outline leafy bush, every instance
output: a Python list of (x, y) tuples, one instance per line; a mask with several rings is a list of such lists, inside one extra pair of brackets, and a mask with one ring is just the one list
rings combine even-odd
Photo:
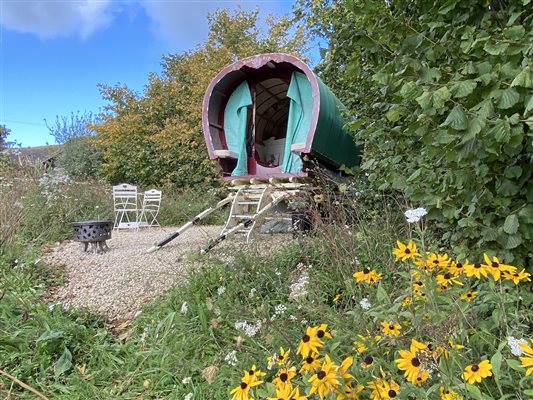
[(90, 138), (86, 136), (70, 138), (63, 144), (59, 160), (59, 165), (64, 168), (68, 175), (74, 178), (83, 179), (93, 179), (98, 178), (101, 172), (101, 165), (103, 161), (103, 155), (99, 148), (98, 148), (92, 143)]
[(329, 52), (320, 69), (325, 80), (341, 93), (356, 119), (350, 127), (358, 139), (365, 142), (363, 169), (369, 173), (369, 179), (382, 188), (401, 190), (410, 200), (427, 208), (431, 217), (444, 232), (444, 239), (449, 240), (457, 254), (465, 257), (469, 249), (481, 247), (510, 261), (515, 257), (520, 263), (530, 250), (533, 237), (533, 189), (531, 185), (533, 142), (533, 98), (530, 91), (533, 86), (532, 54), (533, 22), (530, 1), (488, 2), (454, 0), (443, 3), (422, 1), (400, 2), (304, 2), (311, 8), (310, 17), (315, 28), (327, 33)]

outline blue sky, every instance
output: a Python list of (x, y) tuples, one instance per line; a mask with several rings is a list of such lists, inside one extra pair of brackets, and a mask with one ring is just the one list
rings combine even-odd
[(5, 125), (12, 130), (8, 140), (15, 140), (25, 146), (35, 146), (55, 143), (44, 123), (44, 118), (52, 125), (57, 116), (70, 116), (71, 112), (88, 112), (97, 113), (105, 104), (97, 87), (98, 83), (109, 85), (121, 83), (139, 92), (143, 90), (149, 72), (159, 73), (161, 56), (168, 53), (178, 53), (190, 49), (207, 38), (207, 25), (206, 14), (220, 8), (234, 8), (239, 5), (246, 9), (252, 9), (258, 6), (264, 14), (271, 12), (278, 14), (290, 11), (294, 0), (237, 1), (128, 0), (0, 0), (0, 125)]

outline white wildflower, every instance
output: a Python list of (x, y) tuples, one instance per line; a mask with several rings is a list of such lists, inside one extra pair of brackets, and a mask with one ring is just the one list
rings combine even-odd
[(225, 356), (224, 361), (226, 361), (229, 365), (234, 367), (236, 366), (238, 361), (236, 357), (236, 350), (234, 350), (230, 352)]
[(289, 320), (294, 321), (298, 320), (297, 319), (297, 317), (293, 315), (290, 315), (289, 318)]
[(191, 377), (184, 377), (182, 380), (182, 384), (186, 385), (190, 383), (191, 381)]
[(279, 304), (280, 305), (276, 305), (275, 310), (275, 314), (276, 316), (280, 316), (284, 314), (287, 310), (287, 307), (285, 305)]
[(359, 303), (362, 309), (364, 310), (368, 310), (371, 306), (371, 304), (367, 298), (362, 298), (360, 302)]
[(274, 365), (276, 365), (277, 355), (275, 352), (271, 357), (268, 357), (268, 361), (267, 368), (269, 370), (271, 370)]
[(427, 214), (427, 210), (423, 207), (419, 207), (419, 208), (408, 210), (404, 213), (408, 223), (414, 223), (419, 221), (421, 217), (425, 216)]
[(186, 314), (188, 311), (188, 306), (187, 302), (183, 302), (182, 306), (181, 307), (181, 312), (182, 314)]
[(251, 337), (255, 336), (262, 326), (262, 322), (259, 320), (252, 324), (245, 321), (239, 321), (235, 322), (235, 329), (240, 330), (244, 332), (246, 336)]
[(253, 298), (256, 292), (256, 288), (252, 288), (250, 291), (249, 296), (251, 298)]
[(289, 285), (290, 290), (289, 299), (294, 300), (307, 296), (307, 286), (309, 282), (309, 270), (313, 267), (310, 265), (306, 267), (303, 263), (299, 263), (296, 267), (295, 273), (294, 274), (295, 278), (290, 286)]
[(184, 400), (191, 400), (193, 397), (193, 393), (188, 393), (184, 398)]
[(507, 339), (508, 344), (511, 349), (511, 353), (515, 356), (522, 356), (524, 352), (522, 348), (518, 345), (521, 344), (527, 344), (527, 341), (523, 339), (518, 339), (511, 336)]
[(224, 286), (222, 286), (218, 288), (217, 291), (218, 295), (221, 295), (225, 293), (226, 289)]

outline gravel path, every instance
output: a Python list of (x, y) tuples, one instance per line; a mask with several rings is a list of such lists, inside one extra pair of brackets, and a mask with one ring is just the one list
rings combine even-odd
[[(164, 293), (186, 275), (188, 269), (198, 267), (201, 263), (188, 260), (187, 253), (198, 251), (207, 243), (208, 239), (216, 237), (220, 232), (221, 226), (195, 226), (155, 253), (145, 253), (152, 245), (177, 229), (173, 228), (112, 232), (112, 238), (107, 242), (110, 250), (102, 254), (86, 253), (80, 252), (80, 243), (69, 241), (58, 244), (48, 249), (42, 260), (52, 267), (65, 268), (66, 280), (65, 284), (57, 289), (52, 297), (55, 301), (59, 301), (66, 307), (85, 307), (104, 316), (111, 321), (121, 320), (134, 318), (142, 304)], [(231, 239), (230, 243), (242, 243), (243, 237)], [(219, 247), (228, 247), (227, 243), (223, 242)]]

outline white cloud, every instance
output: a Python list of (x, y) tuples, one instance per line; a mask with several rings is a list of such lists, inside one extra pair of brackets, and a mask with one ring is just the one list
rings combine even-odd
[(50, 38), (75, 34), (85, 39), (97, 30), (108, 26), (113, 18), (111, 7), (111, 0), (85, 0), (63, 1), (21, 0), (3, 0), (1, 5), (0, 24), (8, 29), (37, 35), (42, 38)]
[(246, 10), (253, 10), (258, 6), (264, 15), (269, 12), (280, 14), (280, 3), (293, 4), (293, 0), (274, 0), (262, 1), (228, 0), (221, 1), (211, 0), (140, 0), (152, 22), (152, 28), (157, 37), (168, 45), (171, 51), (187, 50), (206, 40), (208, 31), (207, 14), (215, 12), (218, 8), (225, 8), (234, 9), (238, 6)]

